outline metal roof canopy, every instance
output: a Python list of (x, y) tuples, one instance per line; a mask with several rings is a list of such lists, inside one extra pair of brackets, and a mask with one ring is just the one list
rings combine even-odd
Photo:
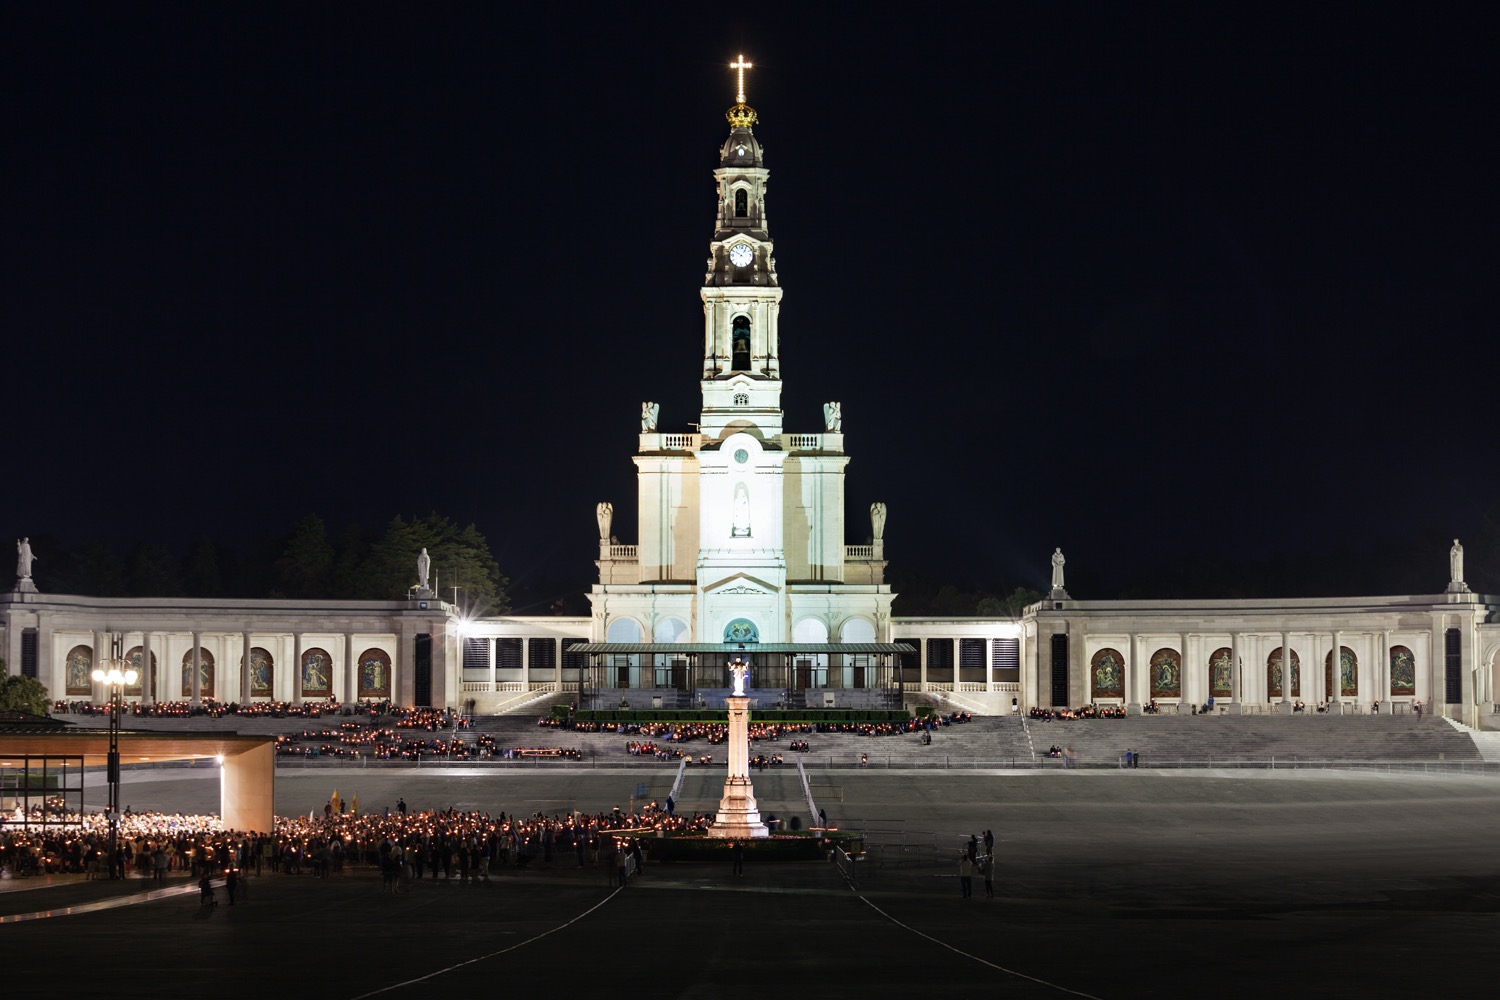
[(730, 654), (745, 653), (794, 654), (803, 653), (838, 653), (864, 655), (877, 654), (910, 654), (918, 652), (916, 646), (899, 643), (753, 643), (629, 643), (592, 642), (573, 645), (564, 651), (570, 653), (620, 655), (636, 653)]
[[(120, 760), (125, 764), (236, 756), (266, 744), (274, 744), (274, 737), (220, 732), (121, 729), (119, 733)], [(103, 766), (107, 760), (108, 730), (101, 729), (30, 726), (14, 727), (0, 726), (0, 754), (14, 756), (71, 755), (84, 757), (86, 766)]]

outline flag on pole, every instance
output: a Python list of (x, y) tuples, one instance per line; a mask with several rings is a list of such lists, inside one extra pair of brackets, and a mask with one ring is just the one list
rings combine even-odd
[(352, 802), (351, 809), (352, 815), (357, 817), (359, 813), (359, 808), (357, 791), (352, 794)]
[(337, 789), (335, 787), (331, 799), (332, 815), (339, 815), (341, 811), (341, 803), (339, 794)]

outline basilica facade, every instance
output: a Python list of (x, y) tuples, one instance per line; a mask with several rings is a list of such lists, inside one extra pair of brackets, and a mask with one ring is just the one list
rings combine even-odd
[(782, 296), (767, 213), (769, 173), (744, 93), (742, 58), (740, 88), (713, 174), (719, 197), (700, 296), (704, 321), (698, 419), (666, 431), (657, 404), (642, 401), (636, 440), (637, 516), (635, 542), (619, 541), (611, 502), (596, 505), (597, 567), (589, 618), (505, 616), (470, 619), (432, 593), (420, 577), (405, 598), (384, 602), (238, 601), (111, 599), (41, 593), (31, 578), (31, 551), (18, 542), (17, 584), (0, 598), (0, 646), (8, 671), (39, 678), (56, 700), (104, 700), (91, 670), (104, 661), (125, 661), (144, 675), (125, 697), (144, 702), (378, 700), (495, 712), (526, 709), (557, 699), (637, 707), (716, 704), (728, 690), (730, 659), (748, 662), (758, 700), (819, 707), (895, 706), (919, 697), (978, 713), (1013, 713), (1039, 706), (1119, 705), (1130, 711), (1292, 712), (1299, 703), (1344, 713), (1432, 711), (1480, 728), (1493, 725), (1500, 668), (1500, 598), (1472, 593), (1463, 580), (1461, 545), (1449, 552), (1449, 584), (1439, 593), (1364, 598), (1210, 601), (1092, 601), (1071, 596), (1057, 551), (1051, 593), (1016, 619), (896, 617), (886, 576), (885, 506), (871, 497), (868, 521), (846, 526), (845, 468), (850, 460), (838, 401), (824, 403), (822, 427), (788, 429), (783, 409), (778, 315)]

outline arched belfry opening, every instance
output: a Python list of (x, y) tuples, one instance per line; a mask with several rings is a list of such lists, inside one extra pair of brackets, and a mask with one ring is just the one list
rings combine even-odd
[(734, 198), (734, 215), (738, 218), (745, 218), (748, 214), (748, 192), (745, 188), (740, 188), (735, 191)]
[(748, 317), (742, 315), (734, 318), (732, 326), (732, 357), (731, 366), (732, 370), (747, 371), (751, 368), (751, 346), (750, 321)]

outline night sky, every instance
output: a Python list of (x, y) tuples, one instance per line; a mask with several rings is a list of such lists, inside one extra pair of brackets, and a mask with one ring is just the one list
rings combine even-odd
[[(1500, 495), (1496, 88), (1492, 4), (1087, 4), (764, 7), (737, 19), (712, 6), (517, 13), (511, 5), (9, 4), (0, 9), (4, 211), (0, 300), (9, 448), (0, 531), (67, 540), (184, 544), (204, 532), (229, 544), (284, 532), (309, 511), (340, 527), (435, 511), (481, 527), (507, 576), (590, 579), (596, 500), (613, 500), (621, 542), (635, 542), (634, 453), (641, 400), (660, 401), (663, 430), (684, 431), (698, 417), (702, 278), (716, 209), (712, 174), (735, 84), (726, 64), (743, 51), (771, 178), (767, 205), (782, 287), (782, 360), (788, 430), (818, 432), (824, 400), (841, 400), (848, 452), (849, 543), (865, 542), (871, 500), (888, 502), (891, 566), (982, 587), (1047, 584), (1052, 547), (1064, 548), (1074, 597), (1101, 596), (1170, 561), (1327, 558), (1331, 552), (1431, 540), (1431, 574), (1409, 590), (1436, 593), (1446, 582), (1448, 538), (1477, 536)], [(1470, 583), (1500, 574), (1471, 560)]]

